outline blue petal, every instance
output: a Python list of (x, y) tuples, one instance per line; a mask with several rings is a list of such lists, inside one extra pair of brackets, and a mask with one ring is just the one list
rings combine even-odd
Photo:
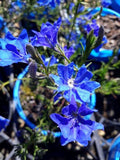
[(23, 29), (18, 38), (18, 41), (20, 39), (21, 40), (25, 43), (28, 43), (29, 39), (28, 37), (27, 30), (25, 29)]
[(39, 0), (36, 2), (40, 4), (39, 5), (43, 6), (42, 5), (44, 6), (47, 5), (52, 1), (50, 0)]
[(77, 105), (73, 106), (75, 105), (69, 104), (71, 105), (66, 106), (63, 108), (62, 109), (61, 113), (64, 115), (69, 116), (73, 116), (73, 115), (77, 110)]
[(64, 117), (63, 117), (60, 115), (56, 113), (54, 113), (50, 115), (50, 118), (56, 123), (57, 123), (61, 130), (62, 135), (66, 138), (67, 137), (69, 136), (70, 131), (70, 127), (71, 123), (69, 122), (72, 122), (68, 119)]
[[(88, 121), (88, 120), (87, 121), (85, 120), (83, 123), (81, 123), (82, 125), (81, 125), (84, 129), (85, 130), (89, 132), (91, 131), (91, 132), (95, 130), (98, 130), (98, 129), (104, 130), (104, 127), (103, 124), (94, 121), (91, 121), (91, 120)], [(84, 123), (89, 123), (88, 125), (84, 125)], [(91, 122), (89, 122), (89, 121), (91, 121)], [(92, 123), (90, 124), (90, 123)], [(86, 121), (86, 122), (85, 121)], [(85, 129), (86, 128), (86, 129)]]
[(45, 37), (41, 36), (42, 37), (37, 37), (35, 34), (35, 36), (31, 38), (31, 43), (32, 45), (37, 47), (42, 46), (50, 47), (51, 48), (50, 44), (48, 42)]
[(76, 135), (75, 137), (76, 133), (75, 132), (75, 128), (72, 127), (70, 130), (70, 134), (66, 137), (63, 136), (65, 135), (62, 135), (60, 141), (61, 139), (61, 145), (63, 146), (69, 143), (70, 142), (71, 142), (76, 140)]
[(77, 109), (77, 105), (75, 100), (74, 93), (71, 97), (71, 101), (70, 104), (71, 104), (75, 106), (76, 106)]
[(94, 130), (98, 130), (99, 129), (104, 130), (104, 128), (103, 124), (96, 122), (94, 122), (94, 127), (93, 125)]
[(7, 48), (8, 50), (13, 52), (20, 56), (18, 51), (15, 46), (11, 44), (7, 44), (6, 46), (6, 50)]
[(85, 116), (93, 113), (94, 112), (98, 111), (97, 110), (93, 110), (85, 106), (87, 105), (83, 104), (82, 104), (78, 111), (78, 114), (82, 115), (80, 116)]
[(93, 75), (91, 72), (87, 71), (86, 67), (85, 66), (84, 64), (79, 70), (77, 74), (74, 82), (75, 84), (80, 83), (84, 81), (87, 81), (91, 79)]
[(86, 91), (88, 90), (80, 89), (79, 87), (75, 87), (77, 88), (74, 90), (75, 95), (74, 93), (75, 97), (76, 95), (75, 100), (80, 103), (83, 102), (90, 102), (90, 92)]
[(62, 94), (61, 93), (57, 93), (54, 97), (54, 102), (58, 101), (62, 96)]
[(72, 46), (68, 49), (66, 45), (64, 48), (65, 56), (68, 58), (70, 58), (73, 54), (75, 51), (73, 47)]
[(11, 52), (13, 51), (5, 50), (0, 50), (0, 66), (6, 66), (11, 65), (11, 64), (20, 62), (27, 63), (27, 56), (25, 57), (20, 57), (20, 55), (16, 55), (18, 54)]
[(37, 3), (41, 6), (45, 6), (49, 5), (54, 8), (56, 7), (56, 4), (60, 4), (60, 0), (55, 0), (57, 1), (53, 0), (38, 0)]
[(68, 124), (68, 120), (60, 115), (56, 113), (52, 113), (50, 116), (50, 117), (54, 122), (58, 124), (58, 126), (62, 124), (63, 125), (67, 125)]
[(72, 77), (74, 70), (73, 66), (74, 64), (75, 63), (71, 63), (67, 66), (65, 66), (61, 64), (58, 65), (58, 75), (62, 78), (67, 82), (69, 78), (70, 79)]
[(91, 140), (90, 134), (91, 136), (91, 130), (88, 129), (87, 132), (84, 130), (86, 128), (82, 129), (80, 128), (82, 127), (76, 124), (74, 126), (70, 128), (70, 133), (68, 137), (64, 137), (62, 134), (61, 139), (61, 145), (63, 146), (69, 143), (69, 142), (76, 141), (85, 146), (89, 145), (88, 144), (88, 140)]
[[(57, 63), (57, 59), (53, 55), (50, 58), (46, 58), (45, 55), (40, 56), (41, 56), (45, 66), (48, 67), (48, 64), (49, 64), (49, 66), (51, 66), (54, 65), (55, 63)], [(49, 62), (49, 61), (51, 61)], [(49, 63), (50, 63), (50, 64)]]
[(16, 37), (15, 37), (8, 31), (5, 37), (5, 40), (6, 38), (8, 43), (11, 41), (16, 40)]
[(5, 128), (5, 127), (9, 122), (9, 120), (1, 116), (0, 117), (0, 131)]
[(52, 78), (58, 86), (63, 84), (63, 80), (58, 76), (53, 74), (48, 75), (51, 77), (52, 77)]
[(62, 135), (60, 141), (62, 146), (63, 146), (69, 143), (70, 142), (74, 141), (75, 140), (68, 138), (64, 138)]
[(50, 66), (55, 65), (53, 64), (57, 63), (57, 59), (52, 55), (51, 59), (50, 60)]
[(90, 82), (82, 83), (80, 87), (82, 88), (80, 89), (84, 89), (90, 92), (91, 92), (100, 87), (100, 84), (98, 82), (94, 81), (88, 81)]
[(92, 140), (91, 139), (90, 134), (91, 136), (91, 132), (88, 131), (87, 133), (86, 128), (82, 129), (84, 128), (81, 128), (81, 126), (77, 126), (77, 132), (76, 141), (83, 145), (83, 146), (87, 146), (88, 145), (88, 141)]
[[(65, 91), (63, 95), (64, 98), (69, 102), (71, 102), (72, 98), (73, 95), (75, 98), (74, 94), (74, 92), (70, 89), (66, 91)], [(76, 100), (77, 99), (75, 99), (75, 100)]]
[(64, 91), (69, 90), (69, 86), (65, 84), (64, 85), (64, 80), (58, 76), (52, 74), (48, 75), (53, 78), (53, 79), (57, 85), (58, 86), (57, 91), (60, 92)]
[(31, 39), (31, 43), (36, 46), (46, 46), (50, 48), (54, 48), (57, 43), (57, 33), (61, 23), (59, 18), (58, 21), (56, 21), (52, 26), (52, 24), (48, 22), (47, 21), (45, 25), (44, 22), (41, 27), (41, 31), (40, 32), (32, 31), (37, 35)]
[(78, 115), (78, 119), (79, 123), (86, 125), (88, 125), (92, 126), (93, 125), (93, 121), (89, 120), (86, 120), (82, 118), (79, 116)]
[(6, 44), (8, 43), (2, 38), (0, 38), (0, 49), (6, 49)]
[(58, 92), (67, 91), (71, 88), (69, 86), (64, 84), (60, 84), (57, 89)]
[(88, 102), (90, 101), (90, 92), (89, 92), (85, 90), (83, 90), (77, 87), (75, 90), (74, 88), (72, 89), (66, 90), (63, 95), (64, 98), (69, 102), (73, 101), (72, 100), (73, 95), (75, 100), (75, 101), (79, 103)]
[(4, 49), (8, 49), (8, 50), (13, 52), (22, 57), (22, 56), (26, 56), (27, 55), (26, 50), (26, 44), (29, 43), (28, 34), (27, 36), (27, 31), (24, 29), (19, 36), (18, 38), (17, 36), (17, 38), (13, 36), (10, 32), (8, 32), (3, 40), (0, 39), (1, 44), (1, 48)]

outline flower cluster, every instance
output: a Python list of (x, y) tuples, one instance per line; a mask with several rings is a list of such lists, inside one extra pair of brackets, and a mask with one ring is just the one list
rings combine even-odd
[[(65, 116), (61, 116), (60, 114), (55, 113), (51, 114), (51, 118), (60, 128), (62, 135), (61, 140), (61, 144), (64, 145), (72, 141), (76, 141), (85, 146), (87, 145), (89, 140), (90, 140), (90, 136), (93, 131), (97, 129), (103, 129), (103, 125), (92, 121), (90, 120), (86, 120), (81, 117), (86, 116), (94, 112), (94, 110), (92, 110), (85, 105), (89, 102), (90, 102), (90, 96), (95, 89), (101, 86), (100, 85), (99, 83), (94, 81), (90, 81), (90, 80), (93, 76), (91, 72), (86, 69), (85, 65), (84, 65), (78, 70), (77, 75), (74, 71), (74, 63), (70, 63), (67, 67), (61, 64), (58, 65), (58, 76), (56, 75), (51, 74), (50, 76), (54, 79), (56, 85), (58, 86), (56, 91), (61, 93), (62, 92), (63, 92), (63, 96), (70, 104), (62, 109), (62, 114)], [(77, 102), (82, 105), (79, 108), (76, 103)]]
[[(1, 46), (0, 53), (0, 66), (5, 66), (20, 62), (29, 64), (29, 70), (33, 73), (31, 74), (35, 79), (37, 68), (37, 64), (38, 62), (40, 67), (42, 66), (44, 70), (42, 73), (46, 74), (46, 76), (56, 88), (55, 92), (59, 95), (66, 100), (67, 106), (63, 107), (61, 111), (62, 115), (58, 113), (51, 113), (50, 117), (59, 127), (61, 131), (61, 144), (64, 145), (72, 141), (76, 141), (85, 146), (86, 146), (91, 139), (91, 135), (94, 130), (101, 129), (105, 128), (101, 124), (86, 118), (89, 115), (97, 111), (88, 107), (90, 100), (91, 95), (96, 89), (100, 87), (99, 83), (90, 79), (94, 76), (87, 68), (84, 63), (79, 67), (70, 59), (73, 54), (74, 56), (75, 50), (72, 45), (66, 46), (67, 43), (62, 46), (58, 43), (58, 32), (62, 22), (61, 18), (57, 18), (59, 19), (52, 24), (48, 22), (42, 24), (40, 32), (33, 30), (34, 36), (29, 38), (26, 30), (24, 29), (21, 33), (17, 38), (13, 36), (10, 32), (7, 33), (4, 39), (0, 39)], [(37, 47), (47, 47), (53, 50), (55, 55), (50, 55), (52, 56), (46, 58), (46, 56), (38, 52)], [(94, 30), (94, 34), (97, 38), (98, 34), (99, 28), (96, 23), (93, 19), (92, 24), (88, 24), (86, 28), (88, 32), (92, 29)], [(50, 5), (54, 7), (55, 3), (60, 4), (59, 0), (54, 1), (54, 0), (43, 1), (39, 0), (38, 3), (41, 5)], [(58, 65), (56, 74), (49, 73), (49, 67), (53, 66), (55, 63)], [(77, 13), (84, 11), (80, 4), (78, 7)], [(3, 128), (6, 123), (6, 119), (3, 124)], [(59, 61), (59, 56), (62, 57)], [(2, 117), (0, 120), (2, 121)], [(35, 67), (35, 74), (34, 72)]]

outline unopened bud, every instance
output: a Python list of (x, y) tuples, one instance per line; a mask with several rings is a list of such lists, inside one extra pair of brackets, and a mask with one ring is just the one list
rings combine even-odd
[(27, 53), (31, 54), (32, 59), (34, 59), (37, 63), (42, 64), (43, 64), (43, 62), (41, 56), (38, 52), (31, 44), (27, 44), (26, 47), (26, 49)]
[(104, 34), (104, 29), (102, 25), (99, 29), (98, 36), (95, 46), (98, 47), (102, 42)]
[(36, 77), (37, 67), (37, 63), (33, 60), (32, 60), (29, 65), (28, 71), (29, 71), (31, 78), (35, 78)]
[(26, 48), (27, 53), (31, 54), (31, 56), (35, 61), (36, 59), (36, 52), (35, 48), (30, 44), (28, 44), (27, 43)]

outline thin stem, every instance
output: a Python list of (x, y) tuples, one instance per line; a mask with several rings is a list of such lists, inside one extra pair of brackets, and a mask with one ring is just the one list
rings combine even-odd
[(60, 48), (58, 44), (57, 43), (57, 48), (59, 51), (60, 55), (62, 55), (68, 63), (72, 63), (71, 62), (65, 55), (64, 51)]
[(81, 1), (82, 0), (78, 0), (78, 1), (75, 7), (75, 11), (73, 20), (71, 28), (71, 33), (69, 37), (69, 40), (67, 41), (69, 41), (72, 35), (72, 31), (75, 25), (75, 20), (76, 22), (78, 8)]

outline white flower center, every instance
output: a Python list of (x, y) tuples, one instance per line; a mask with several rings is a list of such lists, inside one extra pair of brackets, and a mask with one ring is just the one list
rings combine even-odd
[(74, 86), (74, 79), (70, 78), (72, 79), (67, 80), (69, 81), (67, 82), (69, 87), (73, 88)]

